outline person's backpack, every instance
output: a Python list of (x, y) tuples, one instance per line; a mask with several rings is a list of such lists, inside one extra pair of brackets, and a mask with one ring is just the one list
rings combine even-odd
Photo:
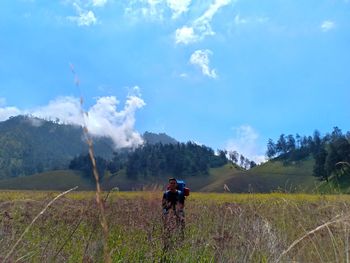
[(187, 188), (185, 183), (184, 180), (177, 180), (177, 189), (181, 191), (184, 195), (185, 196), (189, 196), (190, 192), (190, 189), (188, 187)]
[[(184, 196), (189, 196), (190, 192), (190, 190), (188, 187), (187, 188), (184, 180), (176, 180), (177, 182), (177, 190), (181, 191)], [(169, 186), (168, 189), (169, 191)]]

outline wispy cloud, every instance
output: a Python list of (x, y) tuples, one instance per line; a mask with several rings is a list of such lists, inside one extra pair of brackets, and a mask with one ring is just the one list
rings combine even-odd
[[(74, 22), (78, 24), (78, 26), (89, 26), (93, 25), (97, 23), (97, 18), (96, 18), (94, 13), (90, 10), (86, 10), (80, 7), (77, 3), (73, 3), (77, 13), (77, 16), (71, 16), (67, 17), (67, 19)], [(100, 2), (102, 1), (97, 1)]]
[(158, 20), (163, 20), (163, 14), (164, 10), (161, 4), (162, 4), (162, 1), (160, 0), (148, 0), (146, 1), (147, 5), (146, 7), (142, 7), (141, 9), (143, 16), (153, 20), (155, 19)]
[(259, 135), (251, 126), (247, 125), (242, 125), (242, 126), (234, 128), (234, 136), (226, 142), (225, 148), (228, 150), (234, 150), (242, 154), (247, 158), (256, 162), (256, 163), (260, 163), (266, 161), (265, 157), (262, 153), (257, 144)]
[(133, 18), (137, 20), (141, 17), (148, 20), (153, 21), (164, 21), (165, 17), (170, 11), (172, 15), (172, 19), (176, 19), (184, 13), (188, 12), (190, 3), (191, 5), (191, 0), (165, 0), (167, 1), (161, 0), (134, 0), (130, 1), (125, 9), (125, 14), (128, 16)]
[(10, 116), (14, 116), (22, 114), (29, 114), (36, 117), (46, 119), (50, 119), (54, 120), (58, 118), (63, 123), (67, 123), (82, 126), (85, 122), (89, 131), (93, 136), (103, 136), (112, 138), (116, 147), (134, 147), (142, 143), (142, 139), (140, 134), (134, 130), (135, 120), (135, 114), (137, 110), (145, 106), (145, 102), (140, 97), (133, 95), (129, 95), (122, 110), (118, 111), (117, 108), (119, 102), (116, 97), (112, 96), (99, 98), (93, 106), (87, 110), (87, 114), (84, 121), (83, 117), (81, 113), (80, 99), (73, 97), (60, 97), (48, 103), (48, 105), (28, 110), (21, 110), (15, 107), (10, 107), (0, 108), (0, 121), (7, 120)]
[(321, 30), (324, 32), (326, 32), (335, 28), (335, 22), (330, 20), (326, 20), (322, 22), (321, 26)]
[(203, 74), (207, 76), (212, 78), (216, 78), (217, 76), (215, 69), (210, 69), (209, 64), (210, 63), (209, 59), (209, 55), (213, 54), (212, 53), (210, 50), (206, 49), (207, 50), (197, 50), (191, 55), (190, 59), (190, 63), (194, 65), (199, 66), (201, 69)]
[(221, 8), (229, 4), (232, 0), (216, 0), (213, 4), (212, 3), (206, 11), (205, 11), (203, 15), (198, 18), (189, 26), (185, 26), (178, 28), (175, 32), (175, 43), (180, 44), (187, 44), (195, 42), (201, 40), (207, 36), (213, 35), (216, 33), (212, 29), (210, 24), (214, 16), (218, 11)]
[(107, 0), (93, 0), (92, 2), (93, 6), (102, 7), (107, 3)]
[(234, 23), (237, 27), (237, 25), (252, 24), (257, 24), (266, 23), (269, 19), (269, 18), (264, 16), (252, 17), (241, 17), (240, 14), (237, 14), (234, 19)]
[(151, 21), (161, 21), (164, 19), (163, 15), (166, 4), (161, 0), (133, 0), (128, 2), (127, 6), (124, 11), (125, 15), (134, 20), (137, 21), (141, 18)]

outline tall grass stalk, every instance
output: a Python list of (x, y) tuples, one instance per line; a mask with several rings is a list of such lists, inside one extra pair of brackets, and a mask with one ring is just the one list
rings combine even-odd
[(287, 249), (283, 251), (279, 257), (277, 258), (276, 262), (280, 262), (283, 257), (294, 247), (303, 240), (313, 234), (319, 231), (324, 228), (328, 228), (330, 225), (334, 224), (339, 223), (349, 218), (349, 215), (344, 216), (340, 218), (339, 219), (339, 215), (335, 217), (336, 219), (332, 220), (321, 225), (310, 231), (303, 236), (295, 240)]
[(89, 150), (89, 156), (92, 164), (93, 174), (95, 179), (96, 185), (96, 202), (99, 208), (100, 212), (100, 223), (102, 227), (104, 240), (104, 247), (103, 245), (104, 253), (104, 261), (108, 263), (111, 262), (111, 257), (108, 245), (108, 238), (109, 234), (108, 225), (106, 218), (105, 212), (104, 203), (102, 199), (102, 192), (100, 184), (100, 179), (97, 167), (93, 149), (93, 142), (90, 135), (88, 130), (86, 121), (87, 113), (83, 109), (83, 98), (81, 94), (80, 85), (80, 81), (78, 76), (75, 71), (74, 67), (71, 63), (71, 70), (74, 76), (75, 84), (78, 89), (80, 93), (80, 106), (81, 114), (83, 121), (83, 130), (85, 137)]
[(348, 225), (346, 224), (344, 224), (344, 229), (345, 227), (344, 231), (345, 247), (345, 253), (346, 263), (349, 263), (349, 248), (348, 250), (349, 246), (349, 234)]

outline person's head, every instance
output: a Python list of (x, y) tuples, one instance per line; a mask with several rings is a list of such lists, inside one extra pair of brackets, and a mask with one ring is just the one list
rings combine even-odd
[(177, 180), (174, 178), (170, 178), (169, 181), (169, 190), (173, 191), (176, 190), (177, 184)]

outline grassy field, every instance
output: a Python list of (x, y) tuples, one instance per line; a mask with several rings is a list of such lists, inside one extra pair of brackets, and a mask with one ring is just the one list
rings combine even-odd
[[(186, 202), (186, 224), (184, 241), (178, 239), (175, 231), (171, 240), (165, 240), (160, 206), (161, 192), (113, 192), (107, 197), (105, 205), (109, 229), (108, 245), (113, 262), (349, 262), (349, 211), (350, 197), (343, 195), (317, 195), (295, 194), (235, 194), (191, 193)], [(74, 192), (60, 198), (42, 214), (25, 235), (8, 258), (8, 262), (103, 262), (103, 239), (94, 192)], [(0, 261), (2, 262), (26, 228), (40, 212), (58, 193), (53, 192), (13, 191), (2, 191), (0, 195)], [(164, 242), (172, 242), (169, 250), (164, 250)]]

